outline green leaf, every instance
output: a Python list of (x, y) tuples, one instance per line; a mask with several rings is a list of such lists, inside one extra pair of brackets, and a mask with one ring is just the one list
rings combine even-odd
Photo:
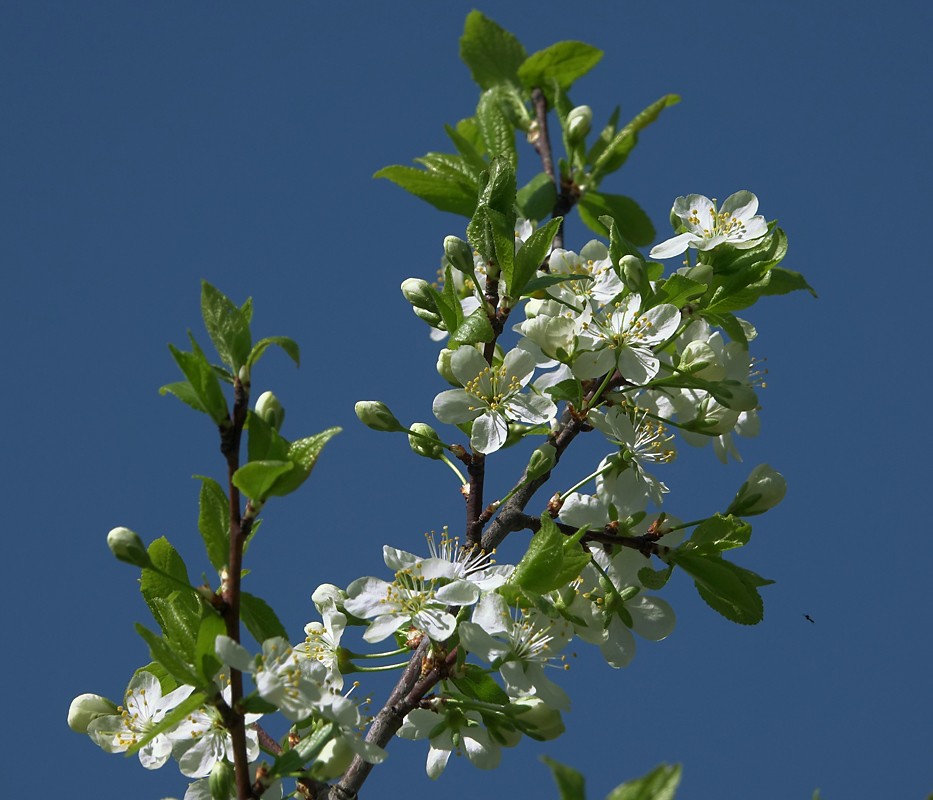
[(503, 706), (509, 705), (510, 701), (509, 696), (485, 670), (476, 664), (464, 664), (465, 675), (452, 680), (454, 684), (463, 694), (472, 699)]
[(429, 203), (439, 210), (446, 211), (468, 217), (472, 217), (476, 204), (476, 192), (466, 181), (447, 178), (435, 173), (407, 166), (394, 165), (383, 168), (374, 174), (373, 178), (387, 178), (409, 192)]
[(527, 220), (541, 221), (551, 215), (557, 201), (557, 193), (554, 183), (546, 173), (541, 172), (517, 192), (516, 203), (522, 216)]
[(191, 668), (177, 655), (165, 640), (139, 623), (135, 623), (135, 628), (137, 632), (149, 646), (151, 658), (160, 665), (180, 684), (198, 686), (198, 678)]
[(498, 265), (502, 276), (508, 282), (511, 278), (515, 241), (514, 228), (516, 219), (514, 208), (516, 189), (514, 170), (507, 159), (499, 157), (493, 159), (488, 173), (481, 174), (479, 196), (476, 210), (467, 228), (467, 238), (470, 244), (487, 261)]
[(241, 618), (246, 628), (256, 641), (260, 644), (269, 638), (278, 637), (289, 639), (288, 635), (284, 627), (271, 607), (262, 599), (245, 592), (241, 592)]
[(528, 281), (535, 276), (536, 271), (550, 251), (551, 245), (563, 219), (562, 217), (555, 217), (542, 227), (535, 230), (523, 244), (515, 256), (511, 283), (508, 288), (509, 295), (513, 297), (519, 297)]
[(518, 157), (515, 142), (515, 130), (502, 106), (503, 99), (502, 90), (494, 88), (483, 93), (477, 106), (475, 119), (480, 133), (485, 143), (491, 162), (494, 158), (499, 156), (507, 158), (513, 169), (517, 166)]
[(801, 273), (774, 266), (770, 271), (770, 278), (766, 286), (762, 288), (761, 295), (766, 296), (786, 294), (798, 290), (808, 290), (815, 299), (818, 293), (809, 285)]
[(527, 551), (513, 572), (510, 582), (529, 592), (544, 594), (560, 587), (579, 576), (580, 572), (590, 559), (590, 555), (575, 541), (561, 533), (551, 518), (544, 514), (541, 518), (541, 528), (532, 538)]
[(680, 546), (685, 551), (700, 551), (702, 555), (746, 545), (750, 539), (752, 527), (747, 521), (731, 515), (725, 516), (718, 513), (701, 523), (693, 532), (689, 540)]
[(464, 32), (460, 40), (460, 57), (470, 69), (473, 80), (484, 90), (496, 85), (506, 83), (520, 85), (517, 70), (527, 57), (526, 51), (516, 37), (475, 9), (466, 18)]
[(596, 160), (591, 175), (591, 181), (597, 186), (605, 176), (619, 169), (624, 163), (631, 151), (637, 143), (639, 132), (656, 120), (662, 111), (680, 101), (680, 96), (670, 94), (663, 97), (648, 107), (639, 114), (621, 130), (617, 133)]
[(646, 246), (655, 240), (656, 232), (649, 218), (636, 202), (629, 197), (589, 191), (577, 203), (581, 218), (586, 225), (598, 235), (606, 237), (610, 236), (608, 228), (599, 221), (599, 217), (605, 215), (611, 216), (615, 221), (620, 234), (637, 246)]
[(614, 219), (610, 215), (601, 216), (599, 220), (609, 231), (610, 247), (609, 245), (611, 263), (617, 266), (621, 258), (627, 255), (632, 255), (643, 261), (647, 261), (638, 249), (636, 245), (626, 238), (620, 231)]
[(277, 478), (284, 473), (293, 469), (294, 465), (290, 461), (269, 460), (251, 461), (237, 470), (232, 477), (233, 484), (249, 498), (260, 502), (264, 502)]
[(648, 774), (638, 779), (621, 784), (609, 793), (606, 800), (672, 800), (679, 785), (681, 777), (681, 766), (661, 764)]
[(248, 446), (248, 458), (249, 462), (266, 460), (277, 461), (286, 461), (290, 443), (284, 438), (270, 425), (252, 410), (248, 412), (246, 427), (249, 433)]
[(277, 713), (279, 709), (275, 705), (264, 700), (257, 694), (253, 694), (243, 698), (239, 705), (244, 713), (269, 714)]
[(786, 256), (788, 244), (787, 238), (782, 229), (776, 227), (773, 223), (769, 223), (769, 233), (760, 239), (755, 246), (743, 249), (736, 248), (728, 244), (722, 244), (707, 253), (717, 275), (727, 276), (735, 274), (754, 266), (767, 262), (764, 267), (758, 269), (758, 274), (763, 275), (766, 270), (780, 262)]
[[(161, 608), (157, 600), (167, 600), (179, 590), (179, 585), (153, 569), (143, 569), (140, 581), (140, 590), (156, 621), (163, 630), (166, 626), (161, 614)], [(186, 584), (190, 583), (185, 565), (181, 557), (164, 536), (150, 543), (147, 551), (154, 566), (171, 576), (176, 580)], [(180, 593), (175, 602), (184, 605), (184, 614), (190, 619), (196, 620), (199, 616), (199, 602), (197, 594), (193, 588), (186, 593)]]
[(666, 569), (656, 571), (649, 567), (644, 567), (639, 570), (637, 574), (639, 580), (646, 589), (653, 591), (658, 591), (668, 582), (673, 570), (673, 565), (669, 565)]
[(554, 402), (569, 401), (578, 406), (582, 405), (582, 398), (583, 394), (582, 385), (578, 378), (572, 376), (544, 390), (545, 393), (550, 395)]
[(228, 413), (226, 401), (216, 374), (195, 340), (191, 337), (193, 352), (189, 353), (179, 350), (170, 344), (169, 347), (176, 362), (186, 377), (201, 405), (218, 425), (228, 420)]
[[(445, 124), (445, 131), (455, 146), (458, 152), (463, 159), (465, 164), (473, 168), (477, 177), (479, 173), (489, 168), (488, 164), (477, 147), (475, 141), (451, 126)], [(475, 124), (470, 121), (474, 128), (475, 134), (475, 139), (482, 141), (478, 132), (475, 128)], [(467, 119), (461, 122), (467, 122)]]
[(204, 323), (222, 361), (230, 367), (236, 374), (246, 362), (251, 350), (251, 336), (248, 317), (241, 308), (206, 281), (202, 280), (201, 306)]
[(313, 436), (297, 440), (291, 443), (287, 455), (288, 462), (293, 465), (293, 469), (279, 476), (274, 482), (267, 496), (284, 496), (291, 493), (301, 486), (310, 475), (325, 444), (343, 429), (339, 427), (333, 427)]
[(198, 525), (210, 562), (218, 572), (227, 567), (229, 558), (230, 514), (229, 501), (222, 487), (213, 479), (205, 476), (195, 475), (194, 477), (202, 481), (199, 500), (199, 514)]
[(482, 171), (487, 168), (486, 162), (478, 169), (472, 164), (467, 163), (463, 157), (446, 153), (430, 152), (423, 156), (414, 160), (418, 163), (424, 165), (428, 170), (449, 179), (463, 182), (471, 186), (476, 192), (478, 175)]
[(144, 671), (148, 672), (156, 677), (159, 681), (163, 697), (178, 687), (178, 682), (157, 662), (153, 661), (147, 665), (136, 670), (133, 677)]
[(588, 152), (586, 158), (586, 163), (592, 166), (616, 135), (621, 106), (617, 106), (613, 112), (607, 124), (601, 132), (599, 137), (594, 143)]
[(481, 307), (476, 309), (464, 319), (462, 323), (450, 337), (450, 342), (447, 346), (452, 349), (462, 344), (470, 344), (493, 341), (495, 334), (484, 309)]
[(733, 314), (729, 313), (716, 314), (707, 312), (705, 310), (700, 313), (711, 325), (720, 327), (732, 340), (740, 343), (747, 349), (748, 345), (748, 341), (743, 328), (741, 324)]
[(551, 770), (560, 795), (560, 800), (585, 800), (585, 780), (581, 773), (556, 761), (548, 756), (541, 756), (541, 759)]
[(202, 692), (195, 692), (174, 708), (158, 723), (152, 728), (148, 730), (145, 736), (130, 747), (126, 752), (127, 757), (134, 755), (160, 734), (172, 728), (205, 703), (207, 696)]
[(290, 358), (295, 362), (296, 366), (300, 366), (300, 353), (299, 346), (291, 338), (282, 336), (262, 338), (253, 348), (248, 357), (247, 366), (251, 369), (269, 346), (274, 345), (281, 347)]
[(186, 381), (167, 384), (159, 389), (160, 396), (168, 393), (173, 395), (194, 409), (203, 413), (207, 413), (207, 410), (201, 402), (191, 383)]
[(198, 617), (187, 608), (176, 590), (167, 598), (154, 598), (152, 602), (158, 607), (163, 637), (177, 654), (187, 663), (194, 663), (195, 649), (198, 624)]
[(650, 302), (650, 307), (665, 303), (681, 308), (691, 299), (702, 295), (707, 289), (706, 284), (698, 282), (678, 273), (674, 273), (656, 287), (655, 293)]
[(604, 52), (592, 46), (578, 41), (561, 41), (528, 57), (518, 69), (518, 77), (526, 88), (530, 90), (536, 87), (544, 87), (549, 79), (555, 79), (564, 91), (568, 90), (575, 80), (589, 72), (602, 58)]
[(772, 583), (717, 556), (709, 556), (677, 553), (672, 556), (673, 563), (685, 570), (694, 580), (697, 590), (704, 601), (720, 614), (734, 622), (747, 625), (758, 624), (763, 618), (763, 603), (756, 587)]
[[(447, 264), (445, 271), (443, 291), (439, 292), (431, 286), (427, 287), (435, 302), (437, 309), (449, 333), (455, 331), (463, 321), (462, 307), (456, 294), (451, 265)], [(478, 287), (482, 290), (485, 287)]]
[(216, 656), (215, 645), (217, 636), (226, 634), (226, 626), (220, 615), (212, 609), (206, 609), (198, 628), (194, 662), (197, 673), (203, 685), (209, 685), (222, 666), (222, 662)]
[(522, 291), (522, 296), (530, 296), (548, 287), (563, 282), (570, 281), (593, 280), (592, 276), (575, 274), (557, 274), (551, 273), (536, 277), (526, 283)]
[(474, 118), (470, 117), (461, 120), (457, 123), (456, 128), (457, 133), (470, 143), (481, 157), (486, 153), (486, 149), (485, 144), (480, 134)]

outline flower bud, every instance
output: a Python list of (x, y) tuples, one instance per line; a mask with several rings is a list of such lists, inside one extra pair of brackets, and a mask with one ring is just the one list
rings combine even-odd
[(358, 401), (355, 405), (355, 412), (363, 424), (374, 430), (388, 432), (408, 431), (394, 416), (387, 406), (383, 403), (378, 401)]
[(451, 385), (458, 388), (462, 388), (462, 384), (457, 379), (452, 370), (450, 362), (454, 350), (444, 348), (439, 353), (436, 368), (439, 375)]
[(401, 290), (404, 297), (411, 305), (417, 309), (422, 309), (436, 314), (438, 311), (435, 300), (430, 290), (430, 286), (427, 281), (419, 278), (409, 278), (401, 283)]
[(719, 363), (715, 352), (707, 342), (695, 341), (688, 342), (681, 355), (679, 369), (707, 380), (714, 380), (721, 379), (725, 374), (725, 370)]
[(285, 411), (281, 404), (272, 392), (268, 391), (261, 394), (257, 400), (254, 409), (256, 414), (277, 431), (279, 432), (284, 421)]
[(234, 766), (224, 758), (216, 762), (211, 771), (209, 778), (209, 785), (211, 797), (215, 799), (225, 800), (230, 797), (234, 796), (234, 789), (235, 775)]
[(111, 550), (118, 560), (143, 568), (150, 568), (152, 564), (143, 542), (137, 534), (125, 527), (117, 527), (110, 531), (107, 537), (107, 543)]
[(626, 286), (634, 293), (644, 294), (648, 284), (647, 274), (644, 262), (636, 256), (630, 254), (622, 257), (619, 262), (621, 277)]
[(556, 447), (548, 442), (539, 446), (531, 455), (526, 471), (526, 478), (533, 480), (542, 476), (551, 470), (556, 463)]
[(543, 701), (536, 697), (530, 696), (521, 698), (512, 701), (512, 706), (520, 709), (520, 714), (515, 718), (518, 725), (524, 729), (527, 735), (539, 741), (553, 740), (566, 731), (560, 712), (547, 706)]
[[(410, 429), (413, 433), (409, 433), (409, 441), (412, 451), (421, 456), (435, 460), (439, 460), (443, 454), (444, 448), (436, 431), (430, 426), (425, 423), (413, 423)], [(434, 443), (428, 441), (424, 437), (433, 440)], [(420, 436), (412, 435), (414, 434), (420, 434)]]
[(571, 145), (575, 145), (583, 140), (591, 129), (592, 111), (589, 106), (583, 105), (576, 107), (570, 111), (566, 119), (567, 131), (567, 138)]
[(117, 705), (108, 699), (95, 694), (87, 693), (76, 697), (71, 703), (68, 714), (68, 724), (71, 729), (79, 733), (87, 733), (87, 729), (90, 723), (96, 719), (103, 716), (117, 715), (119, 713)]
[(413, 307), (414, 314), (424, 321), (432, 327), (445, 331), (448, 329), (440, 314), (421, 308)]
[(767, 464), (761, 464), (752, 471), (747, 480), (743, 484), (725, 513), (743, 517), (761, 514), (779, 504), (785, 496), (787, 487), (785, 478)]
[(508, 428), (508, 432), (506, 440), (501, 449), (505, 449), (514, 445), (521, 441), (524, 437), (534, 426), (517, 423), (509, 423)]
[(454, 268), (464, 274), (472, 277), (474, 274), (474, 262), (472, 249), (468, 243), (455, 236), (447, 236), (444, 241), (444, 249), (446, 258)]

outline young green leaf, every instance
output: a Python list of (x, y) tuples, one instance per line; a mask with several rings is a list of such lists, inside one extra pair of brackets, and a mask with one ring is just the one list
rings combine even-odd
[[(464, 162), (475, 170), (476, 176), (481, 172), (488, 169), (488, 164), (472, 140), (456, 129), (450, 126), (445, 124), (445, 131), (451, 139)], [(481, 140), (477, 129), (474, 137)], [(471, 123), (475, 129), (475, 123)], [(467, 122), (467, 119), (461, 122)]]
[(199, 682), (196, 674), (173, 650), (165, 640), (139, 623), (135, 623), (135, 630), (148, 644), (151, 658), (160, 665), (180, 684), (197, 686)]
[(170, 383), (161, 387), (159, 390), (160, 395), (171, 394), (194, 409), (203, 413), (208, 413), (206, 409), (189, 381)]
[(452, 349), (462, 344), (469, 344), (492, 341), (495, 336), (494, 331), (484, 310), (481, 306), (470, 313), (451, 336), (448, 347)]
[(551, 249), (553, 240), (564, 218), (557, 216), (542, 227), (535, 230), (523, 244), (515, 256), (511, 283), (509, 287), (510, 297), (520, 297), (527, 282), (531, 280)]
[(607, 124), (601, 132), (599, 137), (594, 143), (588, 152), (586, 158), (587, 165), (593, 165), (615, 136), (617, 129), (620, 112), (620, 106), (616, 106)]
[(218, 426), (228, 420), (228, 414), (227, 403), (215, 372), (192, 336), (191, 339), (193, 352), (189, 353), (179, 350), (170, 344), (169, 347), (176, 362), (186, 377), (201, 405)]
[(202, 280), (201, 306), (204, 323), (222, 361), (229, 366), (233, 373), (237, 373), (246, 362), (251, 350), (251, 336), (248, 317), (241, 308), (206, 281)]
[(406, 166), (394, 165), (383, 168), (374, 174), (373, 178), (387, 178), (409, 192), (429, 203), (439, 210), (446, 211), (468, 217), (472, 217), (476, 204), (476, 191), (465, 180), (456, 180), (428, 171)]
[(195, 648), (198, 625), (197, 612), (192, 614), (181, 597), (179, 592), (175, 591), (167, 598), (155, 598), (151, 601), (159, 610), (159, 614), (163, 636), (177, 654), (187, 663), (194, 663)]
[[(164, 536), (150, 543), (147, 551), (154, 566), (176, 580), (172, 580), (152, 569), (143, 569), (140, 582), (140, 590), (157, 623), (165, 630), (165, 625), (157, 599), (167, 599), (179, 590), (178, 580), (185, 584), (189, 583), (186, 567), (181, 557)], [(184, 613), (190, 618), (198, 619), (199, 613), (199, 599), (193, 587), (188, 593), (180, 593), (176, 602), (183, 604), (185, 608)]]
[(455, 181), (461, 181), (470, 186), (476, 191), (478, 174), (487, 167), (484, 161), (481, 168), (477, 168), (474, 164), (468, 163), (462, 156), (444, 153), (430, 152), (424, 156), (414, 159), (418, 163), (424, 165), (429, 171)]
[(313, 436), (292, 442), (288, 449), (287, 460), (294, 468), (279, 475), (266, 496), (284, 496), (296, 490), (309, 476), (325, 444), (343, 428), (333, 427)]
[(486, 145), (491, 160), (498, 156), (506, 157), (514, 170), (517, 165), (518, 158), (515, 142), (515, 130), (502, 105), (505, 100), (500, 89), (494, 88), (483, 93), (477, 106), (475, 119), (480, 133)]
[(285, 439), (270, 425), (261, 417), (252, 410), (249, 410), (247, 419), (246, 428), (249, 434), (248, 445), (248, 458), (249, 462), (266, 460), (277, 461), (286, 461), (290, 443)]
[(242, 591), (241, 596), (241, 617), (244, 625), (256, 641), (261, 643), (270, 638), (275, 637), (289, 638), (284, 627), (271, 607), (263, 599)]
[(472, 699), (503, 706), (509, 705), (510, 700), (508, 695), (486, 671), (477, 664), (464, 664), (464, 674), (451, 681), (463, 694)]
[(602, 58), (604, 52), (592, 46), (579, 41), (561, 41), (528, 57), (518, 69), (518, 77), (528, 90), (538, 87), (544, 87), (549, 79), (555, 79), (564, 91), (568, 90), (575, 80), (589, 72)]
[(560, 795), (560, 800), (586, 800), (585, 791), (585, 780), (581, 773), (547, 756), (541, 756), (541, 759), (551, 770)]
[(194, 657), (194, 663), (196, 671), (203, 685), (209, 685), (222, 666), (221, 661), (216, 657), (215, 646), (217, 636), (226, 634), (226, 626), (220, 615), (212, 609), (205, 609), (198, 628)]
[(527, 57), (526, 51), (515, 36), (475, 9), (469, 13), (465, 22), (464, 32), (460, 39), (460, 57), (470, 69), (473, 80), (484, 90), (499, 84), (510, 83), (520, 85), (517, 70)]
[(193, 476), (202, 481), (199, 500), (199, 512), (198, 527), (206, 548), (208, 557), (215, 569), (219, 572), (227, 566), (229, 557), (230, 512), (228, 499), (222, 487), (212, 478), (197, 475)]
[(681, 779), (681, 766), (662, 764), (641, 778), (621, 784), (611, 791), (605, 800), (672, 800)]
[(758, 624), (763, 618), (763, 603), (756, 587), (774, 583), (715, 555), (709, 556), (679, 553), (672, 556), (673, 563), (685, 570), (694, 579), (697, 590), (704, 601), (720, 614), (734, 622), (747, 625)]
[(650, 300), (649, 308), (663, 303), (673, 305), (678, 308), (683, 307), (689, 300), (694, 299), (706, 292), (706, 284), (698, 282), (675, 272), (662, 283), (657, 284), (654, 294)]
[(262, 502), (267, 498), (273, 485), (281, 475), (293, 469), (294, 465), (290, 461), (270, 460), (251, 461), (237, 470), (232, 477), (233, 484), (250, 499)]
[(639, 580), (645, 588), (651, 591), (658, 591), (664, 587), (672, 574), (673, 569), (673, 565), (669, 565), (666, 569), (656, 571), (649, 567), (644, 567), (639, 570), (637, 574)]
[(656, 231), (649, 218), (636, 202), (629, 197), (589, 191), (578, 201), (577, 205), (582, 221), (597, 234), (609, 238), (609, 229), (600, 222), (599, 218), (604, 215), (612, 216), (615, 221), (620, 234), (637, 246), (647, 246), (656, 238)]
[(546, 173), (541, 172), (529, 181), (525, 186), (518, 190), (516, 197), (516, 203), (522, 216), (527, 220), (541, 221), (551, 215), (557, 201), (557, 193), (554, 183)]
[(290, 358), (295, 362), (296, 366), (300, 366), (300, 351), (298, 345), (291, 338), (282, 336), (262, 338), (253, 348), (248, 357), (247, 366), (251, 369), (269, 346), (274, 345), (281, 347)]

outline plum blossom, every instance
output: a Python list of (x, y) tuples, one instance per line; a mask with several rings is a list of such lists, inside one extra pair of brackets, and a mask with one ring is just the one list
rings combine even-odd
[[(501, 762), (501, 747), (491, 739), (487, 730), (483, 727), (481, 715), (475, 711), (464, 712), (451, 708), (443, 715), (427, 709), (416, 708), (410, 712), (397, 733), (399, 737), (414, 740), (430, 737), (430, 744), (425, 771), (431, 779), (436, 779), (442, 774), (453, 750), (465, 752), (471, 763), (481, 769), (494, 770)], [(436, 731), (442, 722), (444, 726)]]

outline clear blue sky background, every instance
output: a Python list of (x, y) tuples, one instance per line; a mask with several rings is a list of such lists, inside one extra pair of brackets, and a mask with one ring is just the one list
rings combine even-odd
[[(165, 534), (182, 552), (193, 575), (210, 568), (197, 539), (197, 474), (224, 475), (215, 432), (204, 418), (155, 390), (178, 377), (165, 343), (184, 345), (188, 326), (207, 345), (199, 314), (199, 279), (206, 278), (239, 302), (254, 296), (256, 335), (289, 334), (302, 345), (302, 369), (271, 352), (254, 373), (254, 394), (272, 387), (288, 409), (285, 435), (294, 438), (343, 425), (300, 494), (270, 505), (252, 556), (251, 590), (267, 598), (296, 638), (313, 611), (308, 595), (318, 583), (384, 573), (381, 545), (420, 549), (424, 531), (462, 525), (462, 501), (444, 468), (408, 454), (405, 440), (364, 430), (352, 411), (355, 399), (384, 398), (404, 421), (430, 420), (436, 349), (397, 291), (402, 278), (434, 275), (445, 234), (463, 234), (465, 219), (438, 212), (371, 174), (383, 166), (449, 147), (441, 126), (471, 114), (478, 94), (457, 54), (467, 2), (6, 2), (0, 32), (5, 378), (2, 662), (8, 794), (66, 792), (74, 798), (181, 797), (187, 782), (173, 765), (149, 774), (135, 760), (107, 755), (64, 725), (71, 697), (89, 690), (119, 699), (133, 670), (148, 659), (131, 623), (149, 620), (131, 569), (111, 558), (104, 541), (109, 528), (127, 524), (149, 541)], [(778, 582), (765, 590), (765, 621), (754, 629), (732, 625), (707, 608), (681, 573), (665, 592), (678, 614), (678, 628), (664, 643), (642, 643), (631, 667), (615, 672), (585, 647), (564, 680), (575, 702), (563, 739), (506, 751), (501, 771), (483, 774), (460, 758), (435, 786), (424, 775), (425, 744), (396, 741), (364, 790), (371, 797), (430, 791), (449, 798), (556, 796), (540, 752), (585, 771), (591, 800), (664, 760), (685, 764), (680, 799), (804, 800), (819, 786), (826, 800), (925, 797), (933, 789), (930, 662), (929, 387), (930, 77), (931, 6), (924, 2), (568, 3), (498, 2), (482, 9), (535, 51), (563, 39), (581, 39), (605, 50), (605, 59), (570, 95), (593, 106), (598, 127), (618, 102), (625, 120), (668, 91), (684, 98), (644, 134), (629, 163), (602, 188), (637, 198), (663, 235), (672, 199), (693, 192), (719, 197), (748, 188), (791, 238), (785, 266), (803, 272), (820, 294), (766, 299), (748, 315), (761, 332), (752, 354), (769, 358), (761, 436), (739, 444), (746, 463), (723, 468), (710, 453), (685, 447), (668, 473), (670, 511), (688, 520), (722, 508), (753, 465), (767, 460), (786, 475), (790, 488), (782, 507), (756, 522), (752, 542), (735, 560)], [(492, 485), (508, 486), (523, 453), (504, 457)], [(574, 217), (567, 245), (579, 248), (591, 237)], [(538, 171), (535, 154), (521, 150), (523, 179)]]

